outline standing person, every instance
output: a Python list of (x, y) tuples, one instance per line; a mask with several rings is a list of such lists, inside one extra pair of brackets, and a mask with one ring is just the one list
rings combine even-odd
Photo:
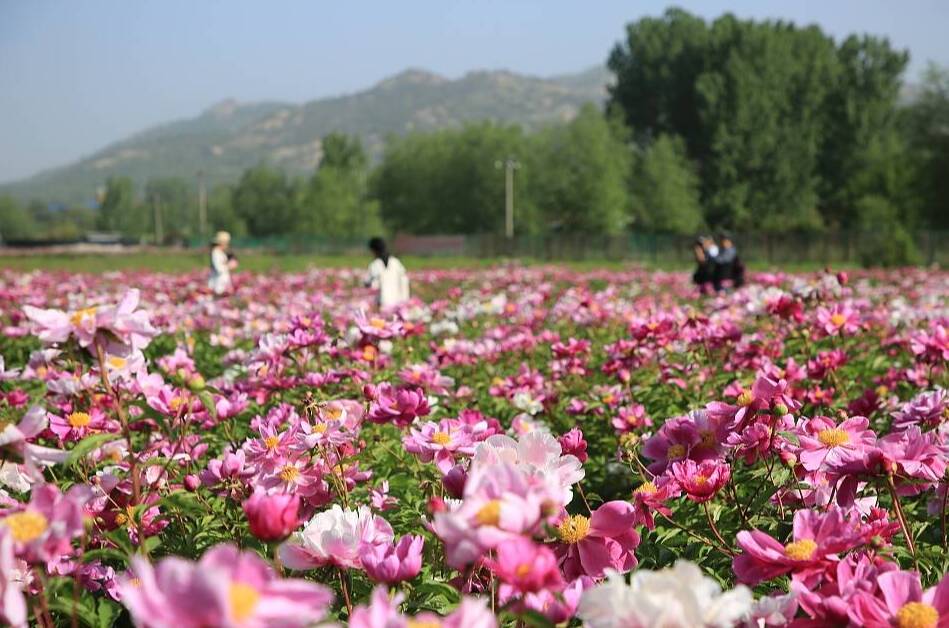
[(384, 240), (379, 237), (374, 237), (368, 242), (368, 247), (375, 256), (368, 269), (365, 285), (377, 291), (377, 302), (380, 308), (387, 308), (409, 300), (409, 281), (406, 270), (398, 258), (389, 254)]
[(693, 281), (699, 289), (700, 294), (708, 294), (713, 280), (714, 261), (714, 257), (710, 255), (707, 244), (707, 238), (699, 236), (695, 241), (693, 245), (693, 253), (696, 264), (696, 269), (693, 275)]
[(210, 270), (208, 284), (210, 289), (218, 296), (230, 291), (232, 284), (230, 272), (237, 267), (237, 261), (229, 252), (231, 236), (227, 231), (218, 231), (212, 243), (210, 257)]
[(716, 292), (723, 290), (723, 282), (729, 281), (734, 289), (742, 286), (744, 282), (744, 266), (740, 259), (736, 248), (730, 234), (724, 231), (719, 233), (718, 239), (720, 244), (720, 251), (716, 258), (714, 277), (713, 281)]

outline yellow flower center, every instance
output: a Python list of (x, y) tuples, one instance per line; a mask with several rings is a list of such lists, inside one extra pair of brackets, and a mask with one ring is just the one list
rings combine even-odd
[(705, 430), (701, 432), (701, 444), (706, 447), (712, 448), (717, 444), (717, 440), (713, 432), (709, 430)]
[(500, 522), (500, 518), (501, 504), (499, 500), (494, 499), (489, 501), (483, 506), (480, 508), (475, 517), (476, 522), (482, 526), (486, 525), (497, 526)]
[(363, 359), (367, 361), (375, 361), (377, 354), (377, 349), (372, 345), (368, 345), (364, 347), (362, 354)]
[(72, 428), (80, 428), (88, 426), (91, 422), (91, 418), (89, 414), (84, 412), (73, 412), (67, 416), (67, 421)]
[(658, 492), (657, 488), (653, 482), (646, 482), (633, 491), (634, 493), (646, 495), (650, 495), (655, 494)]
[(140, 578), (136, 577), (135, 577), (128, 579), (128, 584), (134, 587), (141, 587), (142, 583)]
[(315, 433), (321, 434), (326, 432), (328, 428), (327, 424), (323, 422), (316, 422), (312, 428), (312, 432)]
[(238, 622), (243, 622), (252, 616), (260, 598), (259, 592), (249, 585), (237, 582), (231, 582), (229, 589), (229, 598), (231, 614), (232, 618)]
[(875, 390), (876, 395), (879, 397), (884, 397), (888, 394), (889, 390), (887, 386), (883, 385), (879, 385)]
[(697, 475), (694, 479), (694, 484), (699, 487), (703, 487), (708, 484), (708, 477), (703, 475)]
[(616, 399), (615, 395), (611, 394), (607, 394), (602, 398), (602, 402), (608, 405), (613, 403), (617, 400)]
[(174, 412), (178, 411), (184, 403), (186, 401), (181, 397), (175, 397), (171, 399), (169, 405), (170, 409)]
[(379, 318), (375, 317), (371, 318), (369, 322), (370, 326), (376, 329), (384, 329), (386, 325), (386, 320)]
[(830, 317), (830, 321), (835, 327), (839, 327), (843, 326), (847, 319), (843, 314), (839, 313), (835, 313)]
[(532, 566), (528, 563), (523, 563), (516, 568), (515, 572), (518, 577), (526, 577), (531, 572)]
[(671, 459), (675, 459), (682, 458), (686, 455), (686, 447), (681, 444), (673, 444), (668, 448), (667, 457)]
[(10, 515), (0, 521), (8, 527), (14, 540), (21, 543), (28, 543), (40, 537), (48, 529), (48, 520), (42, 513), (32, 510), (27, 510), (22, 512)]
[(850, 436), (845, 430), (838, 428), (828, 428), (820, 431), (817, 436), (818, 440), (827, 447), (836, 447), (850, 443)]
[(332, 406), (324, 408), (323, 413), (328, 419), (332, 420), (336, 420), (340, 419), (343, 413), (343, 408), (339, 406)]
[(280, 440), (278, 436), (270, 436), (266, 438), (263, 441), (266, 448), (271, 451), (276, 450), (279, 444), (279, 440)]
[(565, 542), (569, 544), (573, 544), (577, 543), (589, 534), (590, 524), (590, 519), (582, 515), (572, 515), (564, 519), (558, 527), (558, 536)]
[(125, 512), (121, 512), (116, 515), (115, 520), (118, 525), (125, 525), (131, 522), (134, 522), (134, 509), (132, 506), (128, 506), (125, 508)]
[(751, 405), (754, 401), (754, 397), (751, 392), (746, 390), (739, 395), (737, 399), (737, 403), (739, 406), (746, 407)]
[(97, 309), (95, 306), (78, 310), (72, 313), (70, 317), (70, 321), (73, 326), (78, 326), (82, 323), (84, 319), (95, 317)]
[(896, 616), (896, 623), (899, 628), (934, 628), (938, 625), (939, 619), (939, 612), (931, 605), (921, 602), (909, 602), (901, 607)]
[(440, 628), (442, 624), (438, 621), (434, 620), (422, 621), (412, 619), (408, 619), (406, 623), (406, 628)]
[(494, 377), (491, 382), (493, 386), (500, 386), (504, 385), (505, 382), (503, 378), (498, 377)]
[(126, 359), (116, 356), (110, 356), (107, 360), (108, 365), (115, 369), (120, 369), (125, 367), (127, 363)]
[(290, 464), (286, 464), (281, 470), (279, 474), (283, 481), (289, 483), (295, 481), (299, 477), (300, 473), (298, 469), (294, 466)]
[(817, 548), (817, 544), (813, 540), (807, 539), (797, 541), (785, 544), (785, 555), (794, 560), (810, 560), (813, 556)]
[(451, 441), (451, 437), (449, 433), (440, 431), (436, 431), (431, 438), (432, 442), (442, 446), (447, 445)]

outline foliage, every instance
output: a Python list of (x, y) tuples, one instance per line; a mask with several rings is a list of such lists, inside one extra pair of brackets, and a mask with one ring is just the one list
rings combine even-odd
[(649, 146), (636, 155), (631, 187), (631, 194), (633, 205), (633, 215), (636, 221), (634, 228), (642, 228), (652, 232), (694, 234), (702, 227), (704, 220), (699, 200), (698, 181), (692, 162), (687, 158), (681, 137), (662, 134), (658, 136)]

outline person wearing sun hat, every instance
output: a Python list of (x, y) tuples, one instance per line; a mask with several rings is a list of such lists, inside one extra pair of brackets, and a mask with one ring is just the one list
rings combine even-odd
[(218, 231), (211, 244), (209, 284), (209, 288), (217, 295), (224, 294), (230, 290), (232, 285), (230, 271), (237, 267), (237, 261), (228, 253), (231, 237), (227, 231)]

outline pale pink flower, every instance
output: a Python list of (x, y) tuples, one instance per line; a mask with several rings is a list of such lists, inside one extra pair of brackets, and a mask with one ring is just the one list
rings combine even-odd
[(362, 506), (357, 510), (344, 509), (335, 503), (330, 509), (316, 514), (303, 527), (280, 546), (279, 555), (284, 565), (291, 569), (306, 570), (325, 565), (333, 565), (345, 568), (361, 568), (361, 557), (375, 545), (389, 545), (393, 538), (392, 528), (385, 519), (372, 513), (368, 507)]

